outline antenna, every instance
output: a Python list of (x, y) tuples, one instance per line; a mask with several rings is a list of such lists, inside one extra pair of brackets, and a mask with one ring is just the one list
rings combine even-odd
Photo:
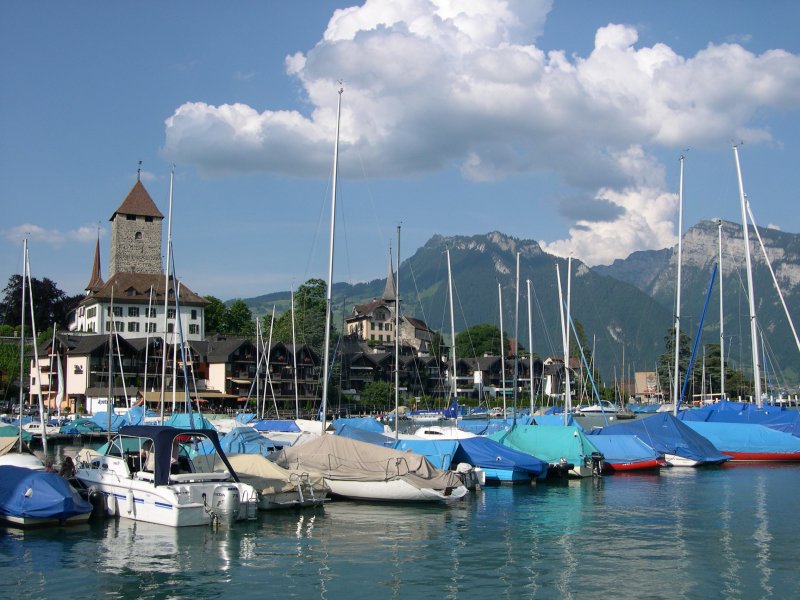
[(142, 161), (140, 160), (138, 161), (137, 176), (137, 181), (140, 181), (141, 179), (141, 169)]

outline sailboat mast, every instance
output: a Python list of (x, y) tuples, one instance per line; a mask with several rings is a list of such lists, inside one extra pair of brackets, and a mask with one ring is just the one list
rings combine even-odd
[(334, 151), (334, 159), (332, 173), (332, 187), (329, 250), (328, 275), (326, 295), (326, 318), (324, 344), (323, 383), (321, 405), (321, 417), (322, 433), (324, 434), (326, 427), (326, 417), (327, 407), (330, 349), (331, 312), (332, 308), (332, 278), (334, 254), (335, 211), (336, 203), (339, 137), (342, 88), (340, 87), (338, 94), (336, 128)]
[(499, 312), (500, 334), (500, 346), (501, 368), (502, 396), (503, 394), (503, 416), (504, 422), (507, 417), (506, 387), (505, 352), (504, 347), (503, 314), (502, 291), (501, 283), (498, 283)]
[(682, 253), (682, 236), (683, 202), (684, 162), (684, 156), (680, 155), (680, 162), (679, 193), (678, 239), (677, 274), (676, 292), (675, 337), (673, 403), (673, 415), (677, 416), (679, 400), (679, 385), (680, 329), (681, 287)]
[[(31, 330), (33, 345), (34, 363), (36, 366), (36, 380), (39, 381), (38, 394), (38, 401), (40, 420), (42, 428), (42, 434), (43, 452), (47, 455), (47, 438), (45, 429), (44, 406), (41, 388), (41, 382), (42, 380), (38, 353), (38, 349), (36, 344), (37, 334), (33, 301), (32, 281), (30, 269), (29, 253), (26, 251), (25, 260), (25, 270), (27, 274), (28, 293), (30, 301), (29, 305), (31, 320)], [(25, 285), (25, 279), (23, 279), (23, 285)]]
[(567, 262), (567, 289), (566, 312), (566, 316), (564, 328), (565, 340), (565, 373), (566, 377), (565, 381), (566, 385), (566, 408), (570, 413), (572, 409), (571, 398), (572, 400), (570, 369), (570, 339), (569, 330), (571, 318), (571, 271), (572, 257), (570, 256)]
[(399, 284), (400, 274), (399, 270), (400, 260), (400, 236), (401, 226), (397, 225), (397, 276), (395, 282), (395, 330), (394, 334), (395, 338), (395, 440), (399, 440), (399, 354), (400, 348), (399, 341), (400, 305)]
[(446, 251), (448, 274), (449, 307), (450, 311), (451, 348), (451, 365), (452, 369), (451, 384), (451, 400), (457, 396), (456, 366), (455, 335), (454, 319), (452, 275), (449, 248)]
[(513, 404), (515, 412), (517, 407), (518, 381), (519, 349), (519, 337), (518, 333), (519, 311), (519, 285), (520, 263), (520, 252), (516, 252), (516, 272), (515, 295), (515, 313), (514, 336), (515, 340), (514, 359), (513, 384)]
[(108, 379), (107, 420), (107, 440), (110, 445), (111, 438), (111, 412), (113, 409), (113, 344), (115, 324), (114, 315), (114, 289), (112, 285), (109, 314), (110, 319), (109, 328), (109, 336), (108, 340), (109, 352), (108, 359), (109, 363), (108, 368)]
[(719, 283), (720, 281), (719, 290), (720, 338), (720, 400), (725, 399), (725, 355), (724, 332), (723, 290), (723, 274), (722, 251), (722, 220), (718, 220), (718, 225)]
[(755, 400), (759, 409), (762, 405), (761, 390), (761, 366), (758, 345), (757, 328), (754, 297), (754, 292), (748, 223), (744, 190), (737, 146), (733, 146), (738, 182), (740, 200), (747, 275), (750, 325), (753, 367), (754, 389)]
[(534, 367), (533, 344), (532, 314), (531, 305), (531, 282), (528, 278), (526, 281), (527, 297), (528, 332), (529, 348), (529, 360), (530, 382), (530, 415), (533, 416), (535, 407)]
[[(19, 387), (19, 422), (21, 428), (23, 416), (24, 388), (23, 382), (24, 374), (24, 361), (25, 353), (24, 349), (25, 331), (26, 290), (25, 281), (28, 249), (27, 242), (27, 237), (23, 242), (23, 260), (21, 286), (21, 321), (19, 361), (20, 384)], [(22, 447), (23, 443), (21, 430), (20, 428), (19, 445), (19, 452), (23, 451)]]
[(296, 344), (295, 323), (294, 300), (294, 294), (293, 287), (292, 285), (291, 294), (291, 320), (292, 336), (293, 358), (293, 377), (295, 401), (295, 418), (299, 420), (299, 396), (297, 370), (297, 351)]
[(164, 334), (162, 348), (162, 361), (161, 378), (160, 401), (160, 423), (163, 427), (165, 416), (165, 392), (166, 370), (167, 344), (167, 325), (168, 319), (167, 317), (169, 304), (168, 297), (171, 261), (171, 230), (173, 198), (173, 186), (175, 169), (174, 164), (171, 169), (169, 195), (168, 219), (167, 236), (167, 248), (165, 270), (164, 297)]

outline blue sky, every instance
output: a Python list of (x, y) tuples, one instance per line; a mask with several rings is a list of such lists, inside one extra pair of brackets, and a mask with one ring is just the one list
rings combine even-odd
[(0, 174), (3, 184), (0, 229), (0, 278), (20, 272), (22, 237), (29, 238), (32, 275), (51, 278), (68, 293), (80, 293), (89, 279), (98, 225), (104, 276), (108, 265), (109, 218), (135, 182), (138, 160), (150, 194), (166, 216), (170, 164), (176, 164), (173, 235), (178, 275), (196, 292), (228, 299), (286, 290), (312, 277), (326, 278), (331, 169), (337, 78), (344, 86), (334, 280), (355, 283), (385, 276), (388, 248), (401, 222), (403, 259), (436, 234), (467, 235), (496, 231), (540, 242), (550, 253), (571, 254), (590, 264), (606, 264), (635, 250), (666, 247), (676, 243), (678, 156), (686, 152), (684, 223), (717, 217), (741, 221), (731, 143), (740, 141), (744, 183), (759, 224), (799, 233), (800, 81), (800, 5), (790, 1), (569, 2), (409, 0), (227, 3), (178, 1), (170, 2), (7, 2), (0, 25)]

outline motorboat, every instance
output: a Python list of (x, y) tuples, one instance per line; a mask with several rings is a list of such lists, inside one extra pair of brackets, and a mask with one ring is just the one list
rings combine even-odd
[(16, 527), (44, 526), (86, 523), (92, 512), (92, 505), (80, 496), (79, 492), (72, 487), (67, 480), (56, 473), (27, 468), (23, 466), (4, 465), (0, 467), (0, 522)]
[[(256, 518), (258, 496), (254, 487), (241, 481), (222, 450), (216, 431), (205, 429), (183, 429), (167, 426), (123, 426), (100, 455), (83, 449), (78, 455), (76, 477), (89, 491), (89, 497), (99, 499), (106, 513), (113, 516), (161, 524), (174, 527), (206, 525), (224, 520), (235, 521)], [(208, 441), (216, 451), (192, 456), (191, 447)]]

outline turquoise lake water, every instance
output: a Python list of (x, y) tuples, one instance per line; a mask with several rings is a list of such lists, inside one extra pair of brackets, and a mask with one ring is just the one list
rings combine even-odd
[(663, 469), (660, 474), (617, 475), (535, 486), (488, 487), (451, 506), (387, 505), (335, 501), (315, 510), (261, 513), (257, 521), (228, 527), (175, 529), (124, 520), (99, 520), (73, 528), (24, 531), (0, 528), (0, 577), (3, 598), (321, 598), (325, 599), (376, 598), (799, 598), (797, 568), (800, 465), (737, 465), (700, 469)]

